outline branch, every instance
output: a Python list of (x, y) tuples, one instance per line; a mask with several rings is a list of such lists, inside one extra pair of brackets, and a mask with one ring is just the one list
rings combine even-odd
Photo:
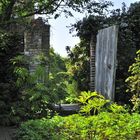
[[(27, 14), (21, 17), (22, 18), (24, 18), (35, 15), (36, 14), (42, 14), (42, 12), (46, 10), (48, 7), (49, 6), (46, 6), (41, 9), (39, 9), (33, 12)], [(56, 6), (53, 10), (49, 11), (46, 11), (45, 15), (46, 14), (52, 14), (57, 11), (57, 10), (60, 6), (63, 1), (64, 0), (61, 0)], [(54, 3), (55, 1), (56, 0), (52, 1), (52, 3), (50, 5)]]
[(16, 0), (11, 0), (9, 4), (8, 4), (4, 10), (4, 13), (2, 17), (2, 21), (6, 21), (10, 20), (13, 10), (13, 8), (16, 2)]

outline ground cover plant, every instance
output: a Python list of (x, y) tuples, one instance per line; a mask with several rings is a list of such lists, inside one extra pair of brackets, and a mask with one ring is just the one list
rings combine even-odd
[(33, 120), (27, 122), (21, 125), (21, 127), (19, 131), (18, 138), (21, 140), (115, 140), (138, 140), (140, 137), (140, 115), (136, 114), (129, 115), (128, 113), (124, 114), (116, 114), (107, 112), (103, 112), (99, 114), (100, 115), (87, 117), (79, 115), (72, 115), (68, 117), (63, 117), (57, 116), (51, 119), (47, 119)]
[[(136, 140), (140, 139), (140, 115), (136, 113), (130, 114), (128, 112), (124, 107), (114, 104), (116, 103), (112, 103), (108, 105), (101, 111), (96, 115), (92, 115), (88, 114), (83, 116), (83, 112), (81, 113), (68, 116), (67, 117), (55, 116), (52, 118), (44, 118), (36, 120), (31, 120), (21, 124), (21, 126), (18, 132), (18, 139), (23, 140), (133, 140), (131, 139)], [(101, 100), (96, 96), (94, 97), (96, 99), (92, 101), (94, 104), (96, 101), (96, 106), (97, 108), (97, 103), (99, 104), (100, 108), (104, 106), (105, 105), (101, 104)], [(91, 101), (90, 102), (86, 104), (86, 107), (89, 103), (91, 106)], [(90, 95), (96, 94), (97, 95), (96, 93), (90, 93)], [(102, 98), (105, 102), (109, 102)], [(94, 107), (92, 109), (96, 107), (94, 106)]]

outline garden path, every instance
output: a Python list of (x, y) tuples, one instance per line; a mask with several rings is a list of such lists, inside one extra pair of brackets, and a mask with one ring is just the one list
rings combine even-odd
[(17, 130), (13, 127), (4, 127), (0, 126), (0, 140), (12, 140), (12, 138), (13, 138), (16, 131)]

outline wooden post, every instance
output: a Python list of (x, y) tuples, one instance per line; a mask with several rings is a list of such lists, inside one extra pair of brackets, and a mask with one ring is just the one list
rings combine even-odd
[(115, 90), (115, 84), (116, 66), (116, 61), (117, 47), (118, 31), (118, 27), (116, 26), (111, 26), (111, 27), (100, 30), (97, 36), (96, 54), (96, 68), (95, 85), (95, 90), (100, 93), (104, 95), (107, 99), (114, 100)]

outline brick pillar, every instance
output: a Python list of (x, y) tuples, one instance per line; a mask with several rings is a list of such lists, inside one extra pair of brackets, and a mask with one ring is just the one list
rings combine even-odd
[(94, 91), (95, 89), (95, 46), (94, 37), (92, 34), (90, 42), (90, 91)]
[[(48, 60), (49, 55), (50, 41), (50, 25), (44, 23), (41, 18), (37, 18), (39, 19), (33, 19), (31, 23), (31, 27), (26, 30), (24, 34), (24, 42), (25, 46), (24, 50), (24, 54), (28, 56), (29, 58), (30, 63), (29, 64), (29, 69), (31, 73), (34, 72), (39, 64), (39, 62), (34, 60), (41, 54), (43, 54)], [(47, 78), (48, 77), (49, 69), (49, 65), (47, 61), (45, 62), (46, 74), (44, 76), (45, 78), (47, 74)]]

